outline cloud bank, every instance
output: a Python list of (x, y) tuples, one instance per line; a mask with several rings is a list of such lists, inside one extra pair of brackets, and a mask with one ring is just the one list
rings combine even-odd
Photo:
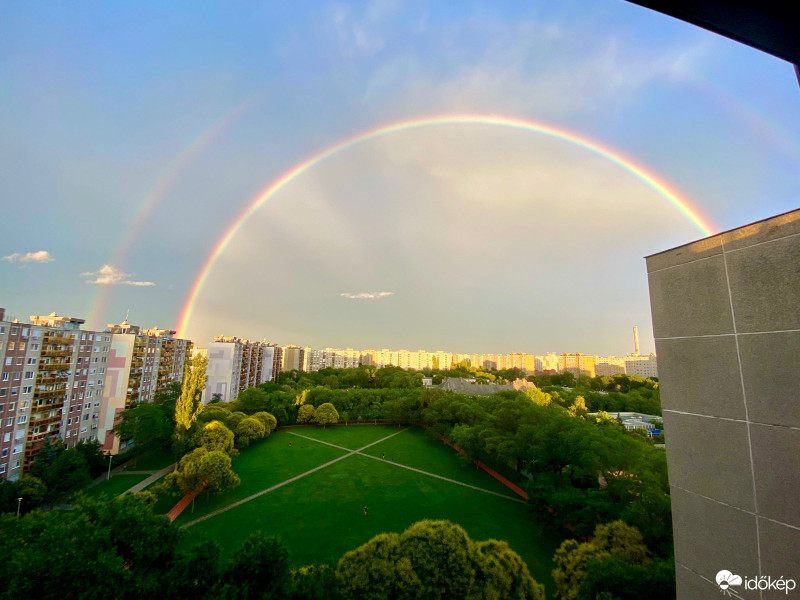
[(80, 275), (83, 277), (95, 278), (86, 281), (85, 283), (103, 285), (120, 285), (143, 286), (155, 286), (155, 282), (145, 281), (134, 281), (129, 278), (134, 274), (126, 273), (111, 265), (105, 264), (98, 271), (92, 272), (85, 272)]
[(12, 263), (16, 262), (25, 263), (44, 263), (53, 262), (55, 259), (50, 255), (48, 251), (40, 250), (40, 251), (24, 253), (15, 253), (2, 257), (2, 259)]

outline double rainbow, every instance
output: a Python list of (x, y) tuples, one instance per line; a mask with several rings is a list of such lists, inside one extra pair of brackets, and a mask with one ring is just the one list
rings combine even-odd
[(603, 157), (636, 177), (659, 194), (671, 204), (706, 236), (711, 235), (713, 229), (706, 219), (671, 187), (643, 166), (636, 164), (618, 152), (567, 130), (534, 121), (492, 115), (472, 114), (456, 114), (415, 119), (385, 125), (350, 137), (319, 152), (293, 167), (271, 183), (248, 205), (236, 217), (218, 240), (202, 265), (186, 298), (179, 317), (178, 336), (184, 338), (198, 297), (217, 260), (247, 220), (270, 198), (295, 179), (322, 161), (355, 145), (397, 132), (437, 126), (456, 125), (487, 125), (522, 130), (541, 134), (579, 146)]

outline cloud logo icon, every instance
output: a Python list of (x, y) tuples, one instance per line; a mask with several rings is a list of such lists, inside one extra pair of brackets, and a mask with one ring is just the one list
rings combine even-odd
[(720, 570), (716, 576), (716, 582), (719, 586), (721, 591), (727, 591), (732, 586), (738, 586), (742, 584), (742, 577), (734, 574), (727, 570)]

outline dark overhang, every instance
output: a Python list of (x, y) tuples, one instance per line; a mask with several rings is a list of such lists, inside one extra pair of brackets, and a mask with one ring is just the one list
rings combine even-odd
[(794, 64), (796, 72), (800, 63), (800, 0), (763, 0), (759, 1), (731, 0), (628, 0), (628, 1), (679, 19), (748, 45)]

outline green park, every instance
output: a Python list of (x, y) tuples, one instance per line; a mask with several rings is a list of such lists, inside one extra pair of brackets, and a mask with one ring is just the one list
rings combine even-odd
[[(206, 368), (200, 356), (186, 369), (183, 384), (123, 412), (114, 432), (131, 443), (123, 455), (108, 458), (95, 442), (67, 447), (56, 439), (40, 450), (31, 473), (0, 486), (1, 521), (7, 535), (0, 540), (0, 550), (17, 553), (0, 571), (1, 597), (84, 597), (85, 585), (64, 596), (58, 571), (35, 580), (21, 576), (29, 563), (46, 560), (54, 543), (69, 538), (70, 553), (61, 555), (60, 568), (70, 572), (91, 566), (97, 597), (137, 597), (153, 592), (164, 598), (284, 598), (290, 600), (414, 598), (559, 599), (674, 597), (670, 508), (664, 452), (645, 434), (627, 430), (608, 411), (660, 410), (657, 381), (631, 377), (576, 379), (563, 375), (531, 378), (528, 389), (475, 396), (422, 387), (422, 374), (395, 368), (326, 369), (317, 373), (282, 372), (277, 381), (242, 390), (233, 402), (200, 403)], [(478, 378), (516, 380), (519, 372), (474, 373)]]
[(187, 544), (205, 537), (216, 540), (230, 554), (254, 528), (282, 537), (296, 566), (318, 563), (334, 563), (345, 553), (384, 531), (400, 532), (421, 519), (445, 519), (461, 525), (474, 540), (503, 539), (525, 560), (534, 578), (552, 589), (552, 557), (561, 540), (532, 522), (525, 502), (494, 478), (464, 461), (457, 452), (427, 434), (424, 429), (392, 426), (342, 425), (335, 427), (299, 427), (280, 430), (243, 451), (232, 463), (242, 482), (237, 488), (218, 496), (198, 495), (193, 511), (189, 506), (175, 522), (188, 530)]

